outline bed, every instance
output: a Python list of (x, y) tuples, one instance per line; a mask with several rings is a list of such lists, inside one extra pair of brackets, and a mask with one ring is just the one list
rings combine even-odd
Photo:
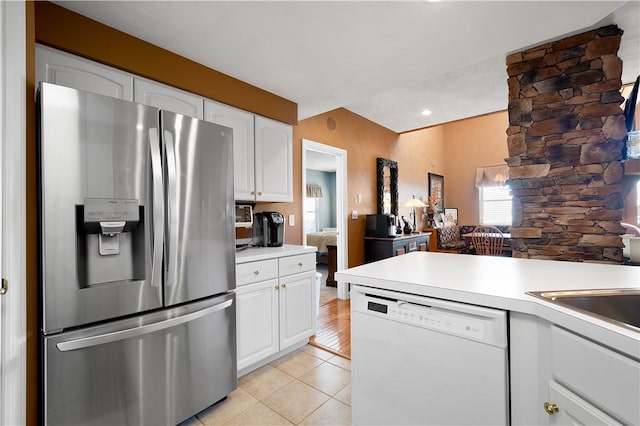
[(325, 228), (320, 232), (311, 232), (306, 234), (307, 238), (307, 245), (316, 247), (316, 259), (317, 263), (328, 265), (328, 273), (326, 285), (328, 286), (335, 287), (336, 283), (334, 279), (334, 275), (337, 265), (337, 238), (338, 232), (333, 228)]
[(333, 230), (329, 231), (324, 231), (319, 232), (313, 232), (307, 233), (307, 245), (316, 247), (319, 254), (327, 254), (328, 250), (327, 245), (336, 245), (337, 238), (338, 232)]

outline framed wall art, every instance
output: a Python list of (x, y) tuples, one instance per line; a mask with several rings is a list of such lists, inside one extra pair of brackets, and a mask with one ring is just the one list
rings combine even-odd
[(435, 196), (435, 212), (444, 212), (444, 176), (432, 173), (428, 173), (429, 194), (430, 198)]
[(446, 218), (450, 224), (457, 224), (458, 222), (458, 209), (456, 208), (445, 208), (444, 210), (444, 214)]

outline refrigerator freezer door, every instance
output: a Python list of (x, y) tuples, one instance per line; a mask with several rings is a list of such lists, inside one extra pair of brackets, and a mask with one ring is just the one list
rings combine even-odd
[(221, 296), (135, 318), (127, 319), (82, 330), (44, 338), (45, 377), (44, 381), (45, 423), (51, 425), (146, 425), (177, 424), (228, 395), (236, 387), (235, 294), (232, 292)]
[[(161, 150), (159, 133), (159, 113), (157, 109), (129, 102), (42, 82), (38, 96), (40, 119), (39, 133), (40, 145), (40, 258), (43, 301), (43, 332), (47, 333), (162, 307), (162, 282), (163, 198)], [(124, 219), (125, 227), (99, 227), (98, 223), (109, 223)], [(114, 208), (100, 208), (111, 204)]]
[(232, 130), (226, 127), (161, 110), (162, 135), (165, 148), (166, 213), (165, 250), (165, 305), (168, 306), (229, 291), (235, 287), (235, 207), (233, 197), (233, 157)]

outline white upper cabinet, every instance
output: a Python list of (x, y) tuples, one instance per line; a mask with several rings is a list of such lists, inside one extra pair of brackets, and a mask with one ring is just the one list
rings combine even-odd
[(234, 151), (235, 199), (239, 201), (293, 202), (292, 126), (256, 115), (216, 102), (205, 100), (205, 120), (210, 121), (233, 128)]
[(293, 202), (292, 126), (263, 117), (255, 116), (255, 149), (256, 201)]
[(133, 76), (129, 74), (108, 66), (43, 46), (36, 45), (36, 82), (42, 81), (125, 100), (133, 101)]
[(134, 101), (140, 103), (176, 113), (200, 119), (204, 118), (204, 101), (202, 97), (173, 87), (142, 78), (136, 77), (134, 81), (135, 92)]
[(229, 127), (233, 129), (234, 160), (234, 191), (236, 200), (255, 200), (255, 178), (254, 155), (254, 114), (216, 102), (209, 100), (205, 100), (204, 109), (204, 119), (211, 122)]
[(235, 200), (240, 201), (267, 202), (293, 202), (293, 175), (292, 126), (231, 107), (173, 87), (140, 77), (76, 56), (44, 46), (36, 45), (36, 73), (37, 81), (43, 81), (139, 103), (224, 125), (233, 129), (234, 157), (234, 182)]

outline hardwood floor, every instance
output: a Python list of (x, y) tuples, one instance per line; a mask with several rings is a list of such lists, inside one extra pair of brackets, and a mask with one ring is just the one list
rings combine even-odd
[(311, 337), (309, 343), (344, 357), (350, 359), (351, 350), (350, 327), (350, 300), (334, 299), (319, 307), (318, 323), (318, 327), (316, 335)]

